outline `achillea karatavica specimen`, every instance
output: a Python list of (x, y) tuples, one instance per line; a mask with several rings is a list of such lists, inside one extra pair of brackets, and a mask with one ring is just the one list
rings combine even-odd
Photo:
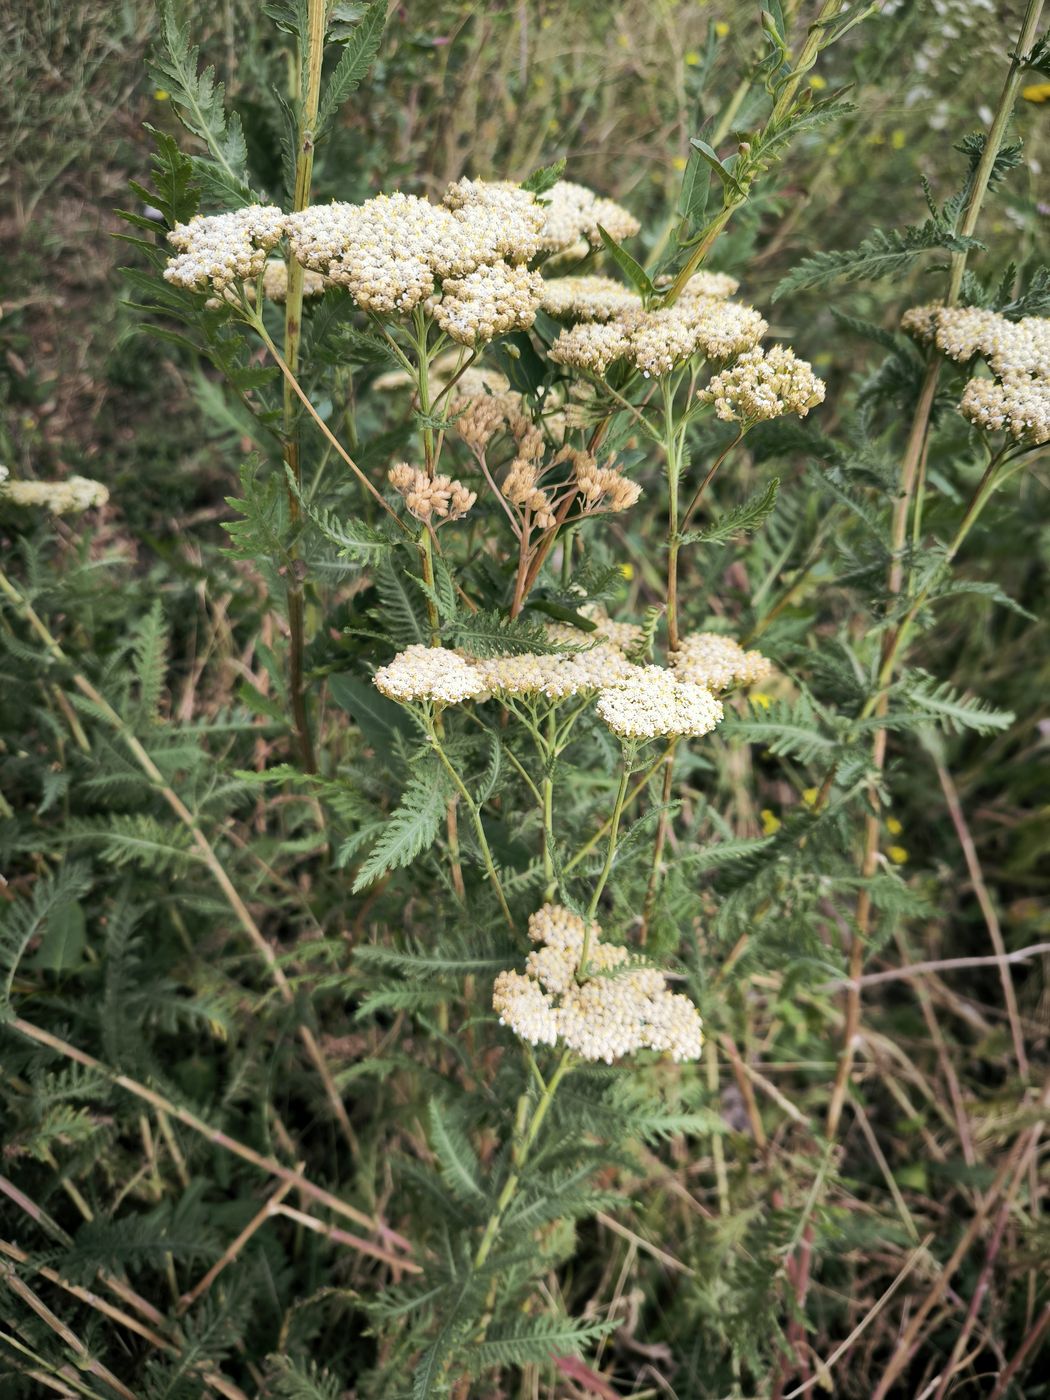
[(433, 310), (435, 322), (453, 339), (469, 347), (490, 340), (512, 329), (526, 329), (534, 322), (543, 282), (538, 272), (500, 260), (480, 267), (460, 278), (447, 278), (442, 285), (442, 297)]
[(976, 377), (967, 383), (959, 408), (960, 413), (978, 428), (990, 432), (1006, 431), (1018, 444), (1037, 445), (1050, 440), (1050, 318), (1028, 317), (1015, 322), (994, 311), (973, 307), (919, 306), (903, 314), (901, 327), (927, 343), (932, 341), (945, 356), (963, 363), (981, 356), (1000, 382)]
[(699, 737), (713, 730), (723, 717), (723, 705), (706, 687), (678, 679), (672, 672), (657, 666), (634, 667), (625, 679), (599, 693), (596, 712), (606, 725), (623, 740), (644, 741), (662, 737)]
[(613, 362), (622, 358), (633, 364), (646, 377), (662, 376), (700, 350), (710, 359), (725, 360), (755, 347), (768, 329), (768, 324), (755, 309), (716, 297), (700, 296), (679, 301), (674, 306), (650, 311), (639, 310), (618, 314), (603, 323), (581, 322), (561, 332), (550, 353), (554, 361), (603, 376)]
[(668, 991), (664, 975), (654, 968), (633, 964), (627, 948), (602, 942), (599, 926), (558, 905), (546, 904), (529, 919), (529, 937), (540, 946), (528, 955), (525, 972), (505, 971), (497, 976), (493, 990), (493, 1006), (502, 1024), (533, 1045), (561, 1045), (584, 1060), (609, 1063), (645, 1049), (669, 1055), (676, 1061), (697, 1060), (703, 1044), (701, 1017), (688, 997)]
[[(471, 659), (471, 663), (483, 680), (486, 692), (497, 697), (543, 697), (554, 702), (598, 691), (605, 687), (625, 681), (636, 669), (617, 646), (608, 642), (598, 642), (575, 654), (556, 653), (546, 654), (526, 653)], [(576, 632), (577, 640), (584, 634)]]
[(617, 242), (637, 234), (641, 224), (630, 212), (614, 201), (599, 195), (585, 186), (569, 181), (557, 181), (542, 197), (545, 202), (545, 220), (542, 232), (543, 246), (553, 251), (575, 250), (582, 240), (594, 248), (601, 245), (599, 225)]
[(979, 355), (1000, 379), (1005, 380), (1032, 375), (1050, 381), (1050, 318), (1030, 317), (1013, 322), (996, 312), (978, 307), (944, 307), (927, 305), (909, 309), (902, 318), (901, 327), (926, 343), (933, 342), (942, 353), (953, 360), (965, 362)]
[(987, 432), (1006, 431), (1016, 442), (1031, 446), (1050, 442), (1050, 381), (1032, 376), (1012, 378), (1000, 383), (990, 379), (974, 378), (967, 383), (959, 408), (960, 413), (975, 426)]
[(748, 424), (789, 414), (803, 417), (825, 398), (826, 384), (814, 374), (810, 363), (796, 357), (789, 347), (775, 346), (767, 350), (759, 347), (743, 352), (733, 365), (717, 374), (699, 394), (701, 401), (713, 404), (720, 419)]
[(423, 470), (402, 462), (389, 470), (388, 479), (404, 500), (407, 509), (414, 517), (424, 522), (461, 519), (466, 515), (478, 497), (460, 482), (440, 473), (431, 477)]
[(287, 223), (292, 251), (303, 265), (346, 287), (362, 308), (380, 314), (407, 314), (434, 293), (435, 279), (465, 279), (487, 265), (504, 269), (459, 291), (461, 300), (485, 302), (478, 289), (489, 283), (491, 301), (498, 283), (506, 289), (513, 281), (505, 266), (527, 262), (540, 247), (538, 231), (543, 215), (533, 196), (512, 188), (462, 182), (448, 191), (456, 207), (434, 204), (417, 196), (400, 193), (376, 196), (359, 205), (340, 203), (311, 207), (289, 216)]
[(547, 245), (542, 233), (548, 213), (533, 195), (512, 182), (475, 180), (464, 178), (448, 186), (442, 200), (444, 206), (455, 212), (485, 261), (505, 259), (515, 262), (527, 262)]
[(603, 322), (620, 314), (642, 309), (639, 295), (624, 284), (610, 277), (595, 275), (549, 278), (542, 283), (541, 308), (550, 315), (559, 319)]
[(41, 507), (56, 515), (78, 514), (90, 509), (103, 506), (109, 499), (108, 487), (95, 480), (76, 475), (57, 481), (10, 479), (8, 469), (0, 465), (0, 504), (5, 502), (22, 507)]
[(168, 235), (168, 240), (179, 254), (169, 260), (164, 272), (165, 279), (175, 285), (197, 291), (211, 290), (220, 293), (236, 282), (256, 279), (263, 273), (269, 252), (286, 232), (287, 218), (277, 206), (252, 205), (227, 213), (209, 216), (197, 215), (188, 222), (176, 225)]
[(714, 692), (720, 692), (734, 685), (751, 685), (767, 678), (772, 672), (772, 664), (757, 650), (746, 651), (732, 638), (721, 634), (697, 632), (689, 634), (682, 638), (679, 648), (670, 654), (670, 663), (680, 680), (703, 686)]
[(414, 643), (396, 655), (391, 662), (377, 670), (373, 679), (376, 688), (387, 697), (403, 702), (427, 701), (442, 705), (456, 704), (480, 696), (485, 688), (481, 676), (470, 664), (453, 650)]

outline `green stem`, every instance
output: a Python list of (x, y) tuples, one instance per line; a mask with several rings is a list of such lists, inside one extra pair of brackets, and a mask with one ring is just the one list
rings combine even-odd
[(581, 980), (586, 977), (592, 923), (602, 894), (610, 876), (616, 853), (620, 823), (625, 804), (629, 780), (633, 764), (633, 751), (626, 744), (623, 749), (621, 775), (610, 821), (606, 857), (588, 907), (583, 945), (577, 975)]
[(664, 412), (664, 447), (667, 464), (668, 490), (668, 560), (666, 590), (668, 649), (675, 652), (679, 645), (678, 612), (678, 559), (680, 546), (679, 505), (680, 450), (679, 431), (674, 418), (674, 388), (669, 377), (664, 377), (661, 382)]
[(554, 898), (557, 887), (555, 878), (552, 852), (553, 838), (553, 794), (554, 786), (551, 768), (555, 760), (556, 730), (556, 716), (553, 707), (548, 716), (546, 742), (541, 757), (544, 765), (542, 782), (543, 812), (543, 826), (542, 831), (544, 872), (546, 883), (545, 900), (549, 901)]
[(471, 794), (449, 759), (440, 741), (434, 716), (427, 716), (425, 723), (431, 744), (449, 775), (456, 789), (468, 807), (490, 883), (495, 891), (503, 914), (509, 928), (514, 932), (515, 926), (498, 874), (483, 824), (480, 811)]
[[(303, 304), (304, 268), (289, 252), (286, 262), (287, 278), (285, 313), (284, 359), (291, 373), (283, 381), (283, 414), (284, 458), (297, 489), (288, 488), (289, 513), (293, 531), (298, 531), (302, 488), (301, 446), (298, 429), (298, 409), (292, 385), (298, 374)], [(295, 213), (306, 208), (310, 201), (312, 183), (314, 127), (317, 119), (325, 32), (326, 0), (309, 0), (307, 33), (305, 37), (307, 84), (300, 111), (293, 206)], [(317, 771), (304, 685), (305, 609), (303, 581), (298, 565), (298, 541), (292, 540), (286, 592), (290, 639), (289, 688), (293, 720), (305, 771)]]
[[(515, 1143), (512, 1149), (512, 1169), (502, 1190), (496, 1206), (487, 1223), (474, 1258), (474, 1268), (479, 1269), (484, 1265), (497, 1238), (500, 1226), (519, 1186), (522, 1171), (560, 1083), (572, 1066), (569, 1051), (564, 1051), (549, 1081), (545, 1085), (527, 1126), (521, 1127), (524, 1118), (520, 1103), (515, 1135)], [(522, 1102), (528, 1103), (524, 1095)]]

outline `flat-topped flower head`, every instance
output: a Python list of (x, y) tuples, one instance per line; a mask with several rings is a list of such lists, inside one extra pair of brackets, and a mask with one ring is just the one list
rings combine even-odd
[(189, 222), (177, 224), (168, 235), (168, 241), (177, 251), (178, 255), (170, 259), (164, 271), (164, 278), (174, 285), (197, 291), (223, 292), (233, 283), (254, 280), (263, 273), (269, 252), (286, 232), (287, 218), (277, 206), (252, 205), (227, 213), (209, 216), (196, 215)]
[(434, 307), (434, 320), (453, 340), (472, 347), (513, 329), (526, 329), (533, 323), (540, 301), (542, 277), (528, 268), (503, 261), (497, 261), (480, 267), (460, 278), (447, 278), (443, 283), (441, 300)]
[(447, 187), (442, 203), (453, 212), (463, 227), (465, 239), (476, 251), (480, 263), (501, 259), (517, 263), (530, 261), (546, 244), (542, 233), (546, 222), (546, 211), (533, 194), (507, 181), (489, 182), (464, 178)]
[(613, 362), (621, 358), (634, 365), (646, 378), (663, 376), (700, 351), (709, 359), (725, 360), (755, 347), (768, 329), (768, 324), (755, 309), (713, 296), (696, 296), (654, 311), (633, 310), (618, 313), (603, 322), (580, 322), (562, 331), (551, 350), (552, 360), (603, 376)]
[(759, 347), (743, 352), (733, 365), (714, 376), (698, 396), (702, 401), (713, 404), (720, 419), (748, 424), (789, 414), (803, 417), (825, 398), (826, 384), (814, 374), (810, 363), (796, 357), (793, 349), (775, 345), (767, 351)]
[(305, 266), (346, 287), (362, 308), (377, 313), (409, 313), (433, 292), (436, 275), (461, 275), (477, 266), (477, 260), (464, 257), (462, 229), (450, 211), (413, 195), (379, 195), (358, 206), (340, 202), (313, 206), (288, 216), (289, 240), (294, 256)]
[(926, 343), (932, 343), (949, 358), (963, 363), (980, 355), (1000, 379), (1005, 380), (1032, 375), (1042, 379), (1050, 379), (1050, 318), (1029, 317), (1013, 322), (998, 313), (984, 308), (927, 306), (909, 309), (902, 318), (901, 327)]
[(454, 704), (478, 697), (484, 692), (484, 684), (477, 670), (455, 652), (444, 648), (413, 644), (395, 656), (391, 662), (377, 670), (373, 679), (376, 688), (388, 697), (404, 703), (426, 701), (444, 705)]
[(680, 680), (703, 686), (714, 692), (721, 692), (734, 685), (751, 685), (767, 678), (772, 672), (772, 665), (760, 652), (753, 650), (745, 651), (733, 638), (717, 633), (691, 633), (682, 638), (679, 648), (670, 655), (670, 662), (676, 675)]
[(472, 659), (472, 663), (483, 680), (486, 691), (495, 697), (527, 697), (558, 702), (569, 698), (596, 693), (604, 687), (626, 680), (635, 669), (618, 647), (608, 642), (599, 642), (587, 647), (585, 635), (577, 631), (573, 640), (582, 640), (586, 649), (576, 653), (528, 653)]
[(617, 242), (636, 235), (640, 229), (640, 223), (630, 212), (613, 200), (600, 196), (585, 186), (569, 181), (557, 181), (542, 197), (546, 204), (542, 236), (544, 246), (552, 251), (573, 250), (584, 240), (593, 248), (601, 245), (600, 226)]
[(706, 687), (680, 680), (670, 671), (656, 666), (637, 667), (623, 680), (599, 692), (596, 711), (606, 725), (623, 740), (639, 742), (664, 737), (699, 737), (712, 731), (723, 717), (723, 706)]
[[(493, 988), (493, 1006), (501, 1022), (530, 1044), (562, 1045), (583, 1059), (610, 1064), (645, 1048), (681, 1061), (697, 1060), (703, 1048), (702, 1023), (695, 1006), (685, 997), (668, 991), (665, 977), (654, 968), (633, 963), (626, 948), (601, 942), (599, 926), (591, 920), (589, 931), (583, 918), (561, 906), (546, 904), (529, 918), (529, 937), (540, 946), (528, 955), (525, 972), (506, 971), (499, 974)], [(580, 967), (586, 943), (586, 967)]]
[(1050, 442), (1050, 380), (1029, 376), (1021, 378), (1012, 378), (1000, 383), (990, 379), (974, 378), (967, 383), (959, 408), (962, 415), (975, 426), (987, 432), (1005, 432), (1016, 442), (1031, 446)]
[(638, 294), (621, 282), (607, 276), (569, 276), (544, 280), (541, 299), (541, 308), (556, 319), (590, 321), (606, 321), (617, 315), (641, 309), (641, 300)]
[(55, 481), (8, 479), (8, 469), (0, 466), (0, 501), (27, 508), (42, 508), (55, 515), (77, 514), (105, 505), (109, 498), (108, 488), (100, 482), (78, 475)]

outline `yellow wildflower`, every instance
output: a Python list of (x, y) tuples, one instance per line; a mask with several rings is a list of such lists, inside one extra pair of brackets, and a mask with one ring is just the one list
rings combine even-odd
[(684, 61), (687, 66), (698, 66), (701, 61), (701, 56), (696, 50), (690, 50), (685, 53), (684, 57)]
[(812, 74), (808, 80), (809, 86), (816, 91), (824, 90), (827, 86), (827, 80), (823, 77), (817, 74)]
[(764, 709), (768, 709), (772, 703), (772, 697), (763, 691), (753, 691), (749, 697), (752, 704), (760, 707)]
[(687, 162), (685, 158), (681, 156), (677, 156), (672, 159), (672, 165), (675, 170), (680, 171), (684, 171)]
[(807, 806), (811, 807), (815, 806), (819, 796), (819, 789), (815, 787), (810, 787), (802, 791), (801, 797), (803, 801)]
[(717, 21), (714, 26), (714, 30), (717, 37), (722, 38), (727, 37), (730, 32), (730, 26), (727, 21)]
[(894, 150), (899, 150), (903, 149), (906, 143), (906, 132), (901, 128), (897, 128), (892, 131), (890, 141), (891, 145)]
[(886, 828), (889, 834), (895, 836), (900, 835), (903, 829), (902, 824), (897, 818), (889, 817), (886, 821)]
[(1025, 86), (1022, 90), (1022, 98), (1029, 102), (1039, 104), (1050, 101), (1050, 81)]
[(898, 845), (894, 845), (887, 848), (886, 854), (893, 863), (899, 865), (906, 863), (908, 860), (908, 852), (906, 848)]
[(620, 571), (625, 580), (629, 581), (633, 580), (635, 573), (634, 567), (630, 562), (626, 562), (620, 565)]
[(158, 88), (154, 90), (153, 96), (156, 101), (167, 101), (170, 97), (170, 93), (166, 90), (162, 88)]
[(769, 809), (763, 809), (760, 813), (764, 836), (772, 836), (779, 830), (782, 824), (779, 818)]

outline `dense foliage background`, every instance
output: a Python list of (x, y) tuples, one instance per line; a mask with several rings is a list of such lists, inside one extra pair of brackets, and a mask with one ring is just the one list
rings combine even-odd
[[(152, 126), (194, 150), (145, 60), (159, 33), (153, 0), (40, 2), (0, 17), (0, 460), (24, 478), (84, 474), (108, 485), (110, 504), (83, 520), (0, 513), (0, 563), (63, 648), (58, 657), (8, 597), (0, 612), (0, 1390), (5, 1396), (392, 1395), (410, 1392), (420, 1351), (441, 1325), (392, 1242), (363, 1232), (376, 1216), (430, 1257), (452, 1259), (477, 1220), (455, 1164), (494, 1168), (520, 1086), (475, 1021), (507, 942), (479, 918), (454, 926), (434, 914), (441, 878), (426, 864), (352, 893), (375, 813), (395, 806), (405, 781), (407, 735), (383, 705), (368, 703), (367, 631), (407, 608), (395, 574), (349, 567), (327, 540), (311, 541), (307, 668), (325, 751), (322, 785), (299, 781), (287, 722), (280, 492), (265, 489), (276, 425), (259, 425), (200, 354), (151, 333), (143, 251), (119, 241), (121, 208), (143, 213), (130, 181), (154, 188)], [(1046, 1146), (1048, 719), (1046, 456), (1036, 455), (982, 515), (912, 657), (932, 678), (890, 739), (875, 918), (852, 1082), (837, 1136), (823, 1133), (845, 1027), (842, 993), (856, 894), (857, 810), (821, 821), (821, 786), (864, 678), (850, 649), (884, 618), (885, 530), (923, 359), (897, 329), (902, 311), (943, 294), (944, 256), (931, 251), (810, 287), (790, 275), (803, 261), (924, 220), (958, 192), (1011, 62), (1023, 5), (905, 0), (875, 8), (805, 78), (816, 95), (846, 87), (854, 110), (801, 138), (721, 236), (711, 259), (828, 380), (827, 402), (803, 427), (756, 434), (716, 498), (726, 509), (780, 477), (779, 505), (762, 529), (697, 558), (683, 592), (774, 656), (783, 677), (766, 706), (693, 754), (655, 946), (679, 956), (715, 1050), (697, 1072), (660, 1064), (644, 1079), (578, 1088), (560, 1126), (618, 1149), (534, 1214), (547, 1272), (526, 1312), (584, 1319), (537, 1357), (511, 1335), (472, 1394), (871, 1397), (896, 1357), (889, 1395), (1050, 1395)], [(766, 97), (747, 77), (762, 44), (758, 7), (696, 3), (435, 3), (394, 7), (374, 66), (315, 159), (315, 200), (398, 189), (435, 196), (462, 174), (519, 178), (563, 155), (569, 175), (619, 199), (643, 221), (634, 255), (653, 262), (673, 244), (691, 135), (757, 126)], [(1045, 290), (1048, 82), (1033, 70), (1007, 139), (1024, 145), (997, 175), (971, 266), (988, 296)], [(184, 10), (243, 120), (250, 164), (260, 188), (280, 184), (278, 107), (290, 64), (287, 35), (249, 0)], [(318, 406), (376, 478), (407, 451), (412, 414), (374, 382), (391, 367), (345, 335)], [(587, 556), (593, 575), (627, 561), (608, 594), (617, 611), (640, 618), (661, 596), (657, 493)], [(927, 527), (947, 536), (980, 471), (944, 384), (927, 468)], [(600, 753), (576, 789), (580, 837), (604, 819)], [(301, 1025), (332, 1067), (340, 1112), (313, 1072)], [(646, 882), (628, 863), (613, 902), (624, 917)], [(329, 482), (317, 500), (338, 511), (346, 501)], [(705, 918), (681, 920), (699, 890)], [(513, 864), (515, 831), (498, 833)]]

